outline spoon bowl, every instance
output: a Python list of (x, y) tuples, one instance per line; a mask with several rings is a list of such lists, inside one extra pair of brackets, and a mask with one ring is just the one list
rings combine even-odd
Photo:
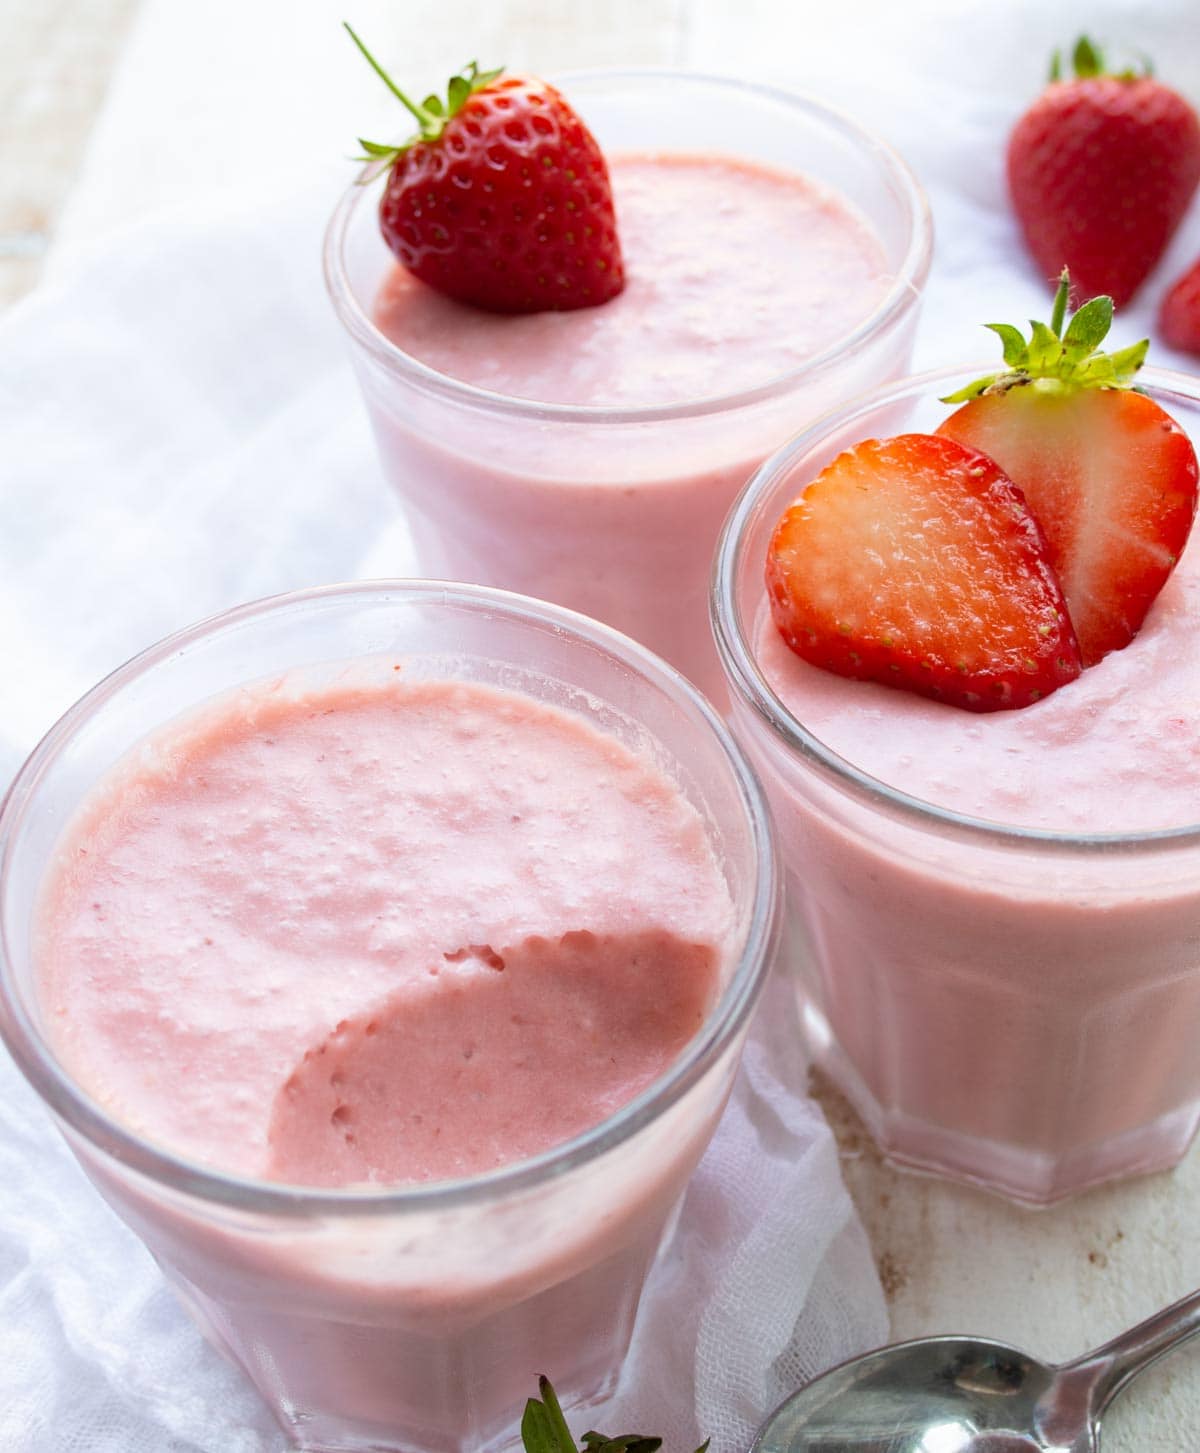
[[(788, 1399), (761, 1428), (751, 1453), (949, 1453), (1040, 1453), (1049, 1446), (1030, 1437), (1038, 1405), (1054, 1381), (1055, 1370), (1002, 1343), (984, 1339), (948, 1336), (923, 1339), (887, 1347), (836, 1367)], [(1078, 1446), (1081, 1453), (1096, 1446), (1086, 1442)]]
[(1144, 1368), (1200, 1330), (1200, 1294), (1196, 1292), (1092, 1352), (1065, 1365), (1050, 1365), (1004, 1343), (976, 1337), (936, 1336), (888, 1346), (839, 1365), (790, 1396), (762, 1425), (749, 1453), (1100, 1453), (1100, 1419), (1109, 1402)]

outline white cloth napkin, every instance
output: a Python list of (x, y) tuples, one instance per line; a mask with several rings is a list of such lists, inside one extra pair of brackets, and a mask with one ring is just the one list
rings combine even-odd
[[(111, 240), (59, 285), (18, 308), (0, 331), (0, 439), (5, 505), (0, 551), (0, 773), (6, 780), (41, 731), (99, 676), (169, 630), (245, 599), (327, 580), (410, 571), (410, 549), (393, 500), (379, 479), (363, 411), (317, 276), (318, 239), (330, 195), (319, 190), (246, 215), (143, 226)], [(672, 1251), (655, 1270), (621, 1396), (599, 1422), (664, 1434), (685, 1453), (711, 1432), (719, 1450), (744, 1448), (760, 1416), (802, 1378), (886, 1337), (886, 1317), (869, 1250), (840, 1179), (833, 1139), (807, 1098), (789, 996), (778, 988), (772, 1013), (761, 1017), (727, 1117), (690, 1190)], [(206, 1346), (164, 1287), (152, 1261), (91, 1191), (7, 1057), (0, 1061), (0, 1447), (34, 1453), (276, 1453), (285, 1443), (244, 1379)]]

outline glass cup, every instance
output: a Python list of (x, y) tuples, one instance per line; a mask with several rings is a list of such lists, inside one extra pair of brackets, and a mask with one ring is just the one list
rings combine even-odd
[[(937, 400), (986, 370), (930, 373), (883, 389), (823, 419), (779, 451), (751, 481), (731, 513), (720, 540), (713, 579), (713, 627), (732, 688), (732, 722), (765, 787), (780, 841), (788, 903), (788, 944), (810, 1052), (854, 1103), (884, 1153), (899, 1164), (973, 1183), (1031, 1204), (1049, 1204), (1103, 1180), (1171, 1166), (1184, 1154), (1200, 1119), (1200, 828), (1087, 835), (1029, 829), (967, 817), (909, 795), (900, 762), (891, 781), (877, 780), (833, 752), (778, 698), (756, 660), (754, 642), (767, 617), (762, 571), (773, 526), (790, 503), (833, 457), (860, 439), (933, 429), (950, 411)], [(1196, 440), (1200, 440), (1200, 384), (1183, 376), (1147, 368), (1142, 383)], [(962, 711), (963, 740), (986, 740), (986, 719)]]
[[(567, 1406), (588, 1404), (612, 1390), (626, 1352), (644, 1280), (669, 1230), (682, 1192), (715, 1127), (736, 1069), (750, 1014), (772, 959), (778, 894), (771, 833), (759, 789), (723, 723), (683, 679), (631, 640), (560, 609), (491, 590), (426, 582), (386, 582), (318, 589), (247, 605), (155, 645), (97, 686), (52, 729), (19, 773), (0, 814), (0, 1032), (101, 1195), (144, 1241), (208, 1337), (245, 1370), (298, 1448), (317, 1450), (478, 1450), (506, 1441), (541, 1371), (552, 1376)], [(94, 782), (149, 731), (232, 686), (298, 670), (330, 673), (381, 653), (405, 656), (407, 678), (433, 675), (490, 682), (554, 703), (653, 757), (697, 809), (707, 826), (736, 911), (732, 966), (708, 1019), (666, 1074), (608, 1119), (537, 1157), (471, 1178), (388, 1189), (314, 1189), (242, 1178), (187, 1160), (112, 1119), (61, 1067), (47, 1033), (31, 962), (31, 917), (40, 882), (63, 827)]]
[(662, 151), (733, 155), (805, 174), (846, 197), (878, 235), (894, 278), (881, 302), (861, 323), (797, 370), (743, 393), (723, 393), (716, 359), (711, 397), (633, 408), (564, 405), (503, 396), (436, 373), (393, 345), (372, 322), (372, 303), (394, 260), (379, 235), (377, 206), (381, 184), (351, 187), (333, 216), (325, 241), (325, 275), (336, 311), (345, 329), (386, 475), (404, 503), (423, 573), (501, 586), (556, 602), (612, 624), (665, 657), (716, 701), (725, 689), (706, 620), (707, 575), (720, 524), (737, 492), (764, 457), (794, 431), (844, 399), (908, 369), (921, 289), (928, 271), (932, 236), (927, 202), (912, 174), (893, 152), (836, 112), (805, 98), (755, 85), (696, 75), (651, 71), (580, 73), (561, 81), (606, 153)]

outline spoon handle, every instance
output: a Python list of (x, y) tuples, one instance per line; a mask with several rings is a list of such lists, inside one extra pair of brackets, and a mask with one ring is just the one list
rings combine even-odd
[(1089, 1386), (1093, 1413), (1097, 1418), (1134, 1377), (1175, 1347), (1200, 1332), (1200, 1291), (1196, 1291), (1080, 1358), (1063, 1366), (1059, 1371), (1073, 1376), (1083, 1374)]

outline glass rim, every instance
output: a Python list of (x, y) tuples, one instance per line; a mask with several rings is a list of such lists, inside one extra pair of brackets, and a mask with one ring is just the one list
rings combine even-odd
[[(588, 617), (535, 599), (487, 587), (415, 578), (327, 584), (251, 601), (192, 624), (151, 645), (104, 677), (63, 714), (26, 758), (0, 804), (0, 1038), (39, 1097), (73, 1132), (125, 1167), (175, 1191), (242, 1210), (302, 1219), (339, 1214), (370, 1216), (437, 1211), (488, 1202), (535, 1187), (595, 1159), (629, 1139), (677, 1102), (706, 1074), (749, 1018), (769, 973), (779, 920), (778, 866), (772, 825), (757, 781), (733, 735), (705, 697), (677, 671), (634, 640)], [(756, 868), (745, 937), (725, 988), (699, 1031), (665, 1072), (616, 1112), (567, 1141), (530, 1157), (478, 1175), (451, 1180), (386, 1187), (313, 1187), (232, 1174), (144, 1139), (98, 1105), (62, 1066), (15, 988), (7, 906), (14, 840), (41, 779), (94, 713), (131, 683), (191, 645), (268, 615), (361, 597), (392, 598), (499, 612), (511, 621), (543, 625), (602, 648), (698, 717), (696, 726), (713, 734), (731, 775), (748, 827)]]
[(661, 67), (570, 70), (550, 77), (557, 86), (583, 88), (590, 84), (667, 81), (689, 85), (712, 86), (765, 100), (825, 124), (866, 154), (871, 155), (903, 204), (909, 230), (906, 252), (883, 299), (857, 326), (793, 369), (745, 390), (670, 403), (634, 407), (546, 402), (504, 394), (461, 381), (428, 366), (392, 343), (366, 313), (349, 281), (344, 244), (358, 208), (372, 193), (370, 167), (344, 192), (325, 230), (322, 249), (323, 276), (334, 310), (350, 338), (383, 367), (431, 394), (492, 413), (544, 422), (615, 425), (663, 422), (728, 412), (781, 396), (856, 356), (918, 304), (932, 258), (933, 224), (927, 195), (908, 164), (897, 151), (840, 110), (806, 94), (732, 77)]
[[(1091, 856), (1122, 851), (1130, 853), (1200, 846), (1200, 823), (1154, 830), (1106, 833), (1082, 833), (1021, 826), (961, 813), (900, 790), (842, 757), (799, 721), (770, 686), (756, 661), (750, 637), (754, 624), (743, 621), (737, 602), (738, 581), (743, 567), (746, 538), (767, 498), (805, 453), (858, 418), (917, 394), (938, 398), (953, 385), (997, 371), (994, 361), (929, 370), (871, 390), (829, 411), (780, 447), (756, 470), (736, 498), (721, 528), (712, 568), (709, 596), (710, 622), (725, 676), (735, 698), (750, 708), (789, 754), (798, 755), (826, 780), (862, 804), (886, 811), (917, 827), (947, 829), (968, 841), (1000, 847)], [(1170, 368), (1145, 367), (1138, 375), (1150, 392), (1200, 405), (1200, 380)], [(1192, 529), (1200, 532), (1200, 514)]]

